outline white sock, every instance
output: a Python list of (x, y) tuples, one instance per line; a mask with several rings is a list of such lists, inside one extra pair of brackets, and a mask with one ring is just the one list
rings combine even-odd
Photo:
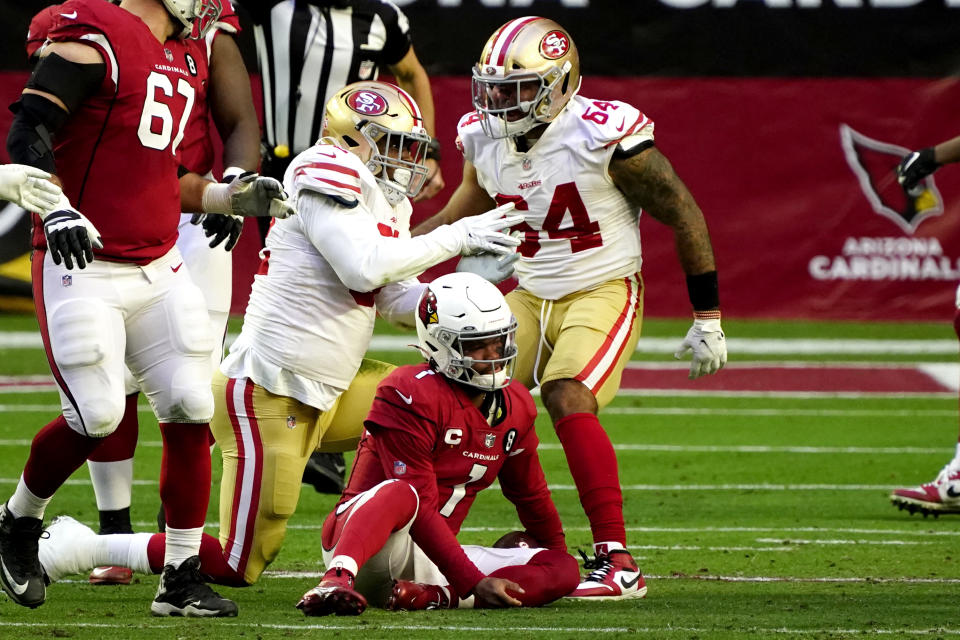
[(198, 555), (202, 537), (203, 527), (199, 527), (187, 529), (175, 529), (167, 525), (166, 530), (166, 540), (163, 566), (172, 565), (176, 568), (185, 560), (192, 556)]
[(958, 442), (956, 449), (955, 456), (950, 464), (953, 469), (960, 469), (960, 442)]
[(125, 460), (106, 462), (87, 461), (87, 463), (96, 498), (97, 506), (100, 511), (113, 511), (131, 507), (131, 491), (133, 476), (133, 458)]
[(352, 557), (345, 555), (337, 555), (332, 558), (327, 570), (335, 569), (339, 566), (343, 569), (350, 572), (355, 578), (358, 572), (358, 564)]
[(120, 566), (127, 567), (136, 572), (149, 574), (153, 573), (148, 559), (147, 548), (150, 539), (157, 534), (145, 533), (135, 533), (133, 534), (118, 534), (97, 536), (93, 551), (93, 561), (90, 567), (103, 566)]
[(32, 493), (26, 485), (23, 475), (21, 475), (16, 489), (14, 493), (7, 502), (7, 507), (11, 514), (14, 518), (25, 517), (42, 519), (47, 505), (52, 498), (41, 498)]
[(621, 550), (625, 550), (625, 547), (621, 543), (613, 541), (609, 541), (605, 542), (595, 542), (593, 546), (595, 554), (598, 553), (609, 553), (610, 551)]

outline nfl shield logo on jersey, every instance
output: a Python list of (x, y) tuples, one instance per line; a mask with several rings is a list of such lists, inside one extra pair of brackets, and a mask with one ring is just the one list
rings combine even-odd
[(393, 466), (395, 476), (396, 475), (405, 475), (407, 468), (405, 463), (401, 461), (394, 461)]
[(484, 446), (491, 449), (494, 445), (496, 440), (496, 435), (491, 433), (485, 434), (484, 442)]
[(68, 275), (63, 275), (61, 279), (61, 283), (63, 287), (70, 287), (72, 284), (72, 275), (66, 274)]
[(296, 421), (296, 417), (292, 415), (289, 415), (286, 420), (287, 427), (290, 429), (294, 429), (295, 428), (297, 423)]

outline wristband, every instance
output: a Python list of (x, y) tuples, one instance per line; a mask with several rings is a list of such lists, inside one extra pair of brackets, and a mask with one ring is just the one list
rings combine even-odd
[(695, 275), (686, 275), (686, 281), (689, 298), (695, 312), (702, 312), (719, 308), (718, 278), (716, 270), (708, 272)]

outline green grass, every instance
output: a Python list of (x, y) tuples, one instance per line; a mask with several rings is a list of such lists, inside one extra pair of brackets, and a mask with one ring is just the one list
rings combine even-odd
[[(952, 454), (957, 434), (957, 399), (923, 396), (846, 398), (640, 396), (618, 398), (601, 418), (618, 450), (629, 541), (648, 579), (649, 596), (641, 601), (614, 603), (562, 602), (537, 610), (428, 612), (400, 614), (371, 610), (357, 618), (306, 619), (292, 606), (317, 580), (312, 577), (284, 577), (276, 572), (320, 572), (319, 525), (336, 500), (305, 488), (284, 547), (269, 573), (253, 588), (220, 590), (240, 605), (239, 619), (214, 621), (155, 619), (148, 614), (157, 578), (143, 575), (130, 587), (91, 587), (81, 580), (50, 586), (47, 604), (31, 612), (0, 597), (0, 638), (190, 639), (233, 638), (607, 638), (620, 637), (734, 639), (747, 637), (810, 638), (953, 636), (960, 634), (955, 605), (960, 592), (960, 517), (923, 518), (896, 511), (888, 502), (889, 488), (929, 481)], [(951, 339), (950, 326), (919, 324), (857, 325), (846, 323), (724, 322), (730, 337)], [(42, 405), (31, 410), (0, 412), (0, 494), (8, 495), (29, 451), (24, 441), (56, 414), (41, 407), (58, 403), (54, 393), (0, 395), (0, 405)], [(589, 548), (590, 533), (549, 420), (542, 414), (537, 424), (543, 445), (541, 457), (572, 548)], [(519, 524), (514, 510), (495, 489), (480, 495), (460, 535), (463, 542), (487, 544)], [(89, 484), (71, 483), (62, 488), (47, 511), (50, 516), (66, 512), (92, 525), (98, 516)], [(155, 420), (143, 411), (135, 479), (155, 483), (160, 454)], [(0, 354), (0, 375), (47, 372), (40, 351), (12, 350)], [(137, 485), (134, 492), (133, 517), (141, 530), (150, 530), (159, 503), (154, 485)], [(680, 338), (689, 322), (652, 320), (645, 323), (645, 336)], [(0, 330), (30, 330), (30, 319), (0, 317)], [(417, 361), (415, 354), (380, 353), (373, 356), (395, 362)], [(955, 362), (955, 356), (908, 356), (902, 360)], [(731, 355), (731, 364), (760, 357)], [(673, 359), (668, 356), (646, 354), (645, 359)], [(83, 469), (73, 479), (89, 478)]]

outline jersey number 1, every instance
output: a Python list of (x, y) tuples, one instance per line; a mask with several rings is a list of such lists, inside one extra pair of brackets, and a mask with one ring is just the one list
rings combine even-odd
[[(168, 105), (156, 100), (158, 90), (168, 97), (173, 97), (173, 87), (171, 79), (164, 74), (154, 71), (147, 78), (146, 96), (138, 129), (138, 136), (143, 146), (162, 151), (170, 144), (173, 125), (173, 115)], [(171, 147), (171, 153), (175, 154), (178, 146), (183, 139), (185, 127), (190, 115), (195, 98), (195, 88), (185, 79), (179, 78), (177, 84), (177, 93), (185, 97), (186, 103), (178, 125), (178, 130)], [(154, 119), (159, 121), (159, 132), (153, 131)]]
[(465, 482), (455, 485), (450, 496), (439, 512), (443, 517), (449, 517), (454, 511), (457, 505), (466, 496), (466, 484), (481, 480), (484, 476), (487, 470), (487, 465), (474, 464), (469, 473), (469, 479)]

